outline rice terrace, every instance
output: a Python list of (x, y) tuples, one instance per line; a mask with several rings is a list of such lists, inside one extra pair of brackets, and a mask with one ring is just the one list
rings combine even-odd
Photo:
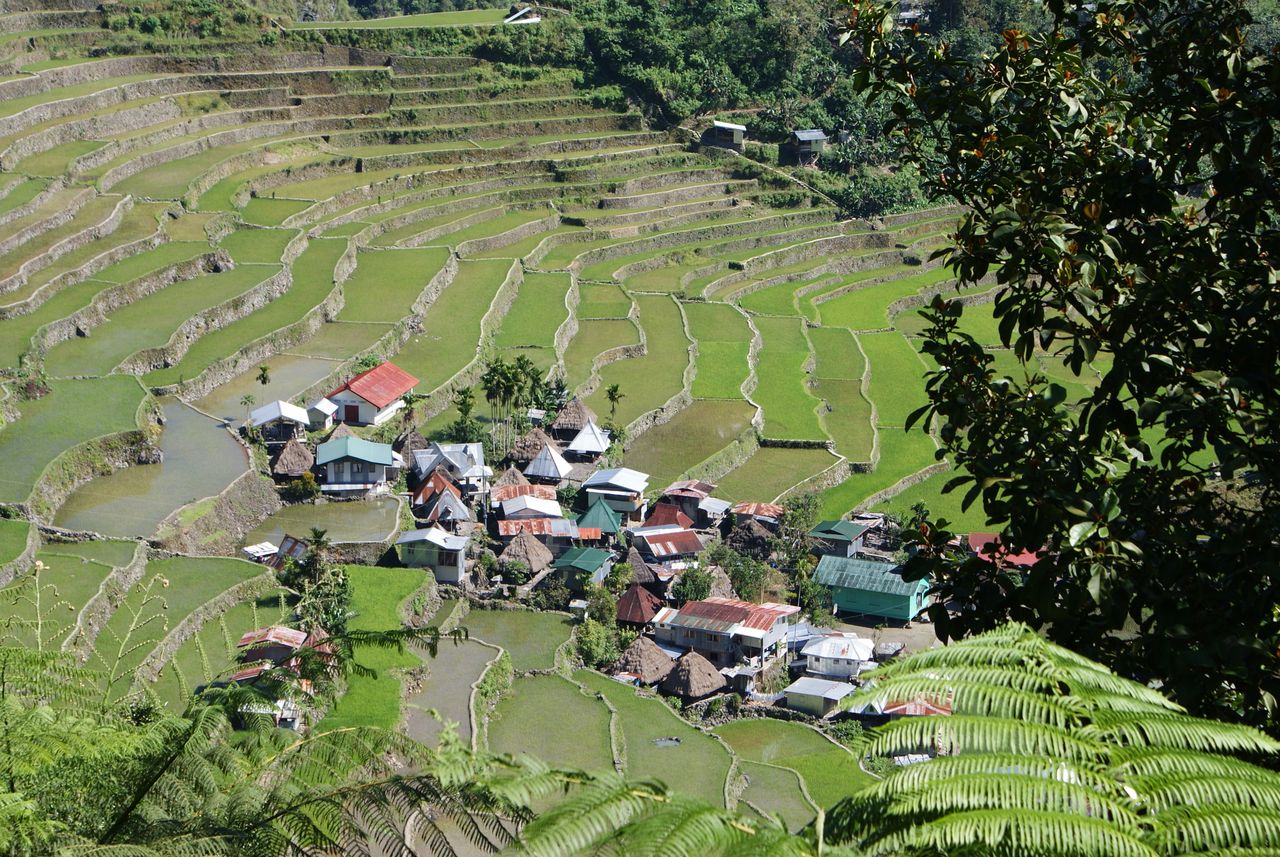
[[(897, 698), (873, 709), (852, 701), (860, 672), (932, 645), (929, 581), (903, 577), (902, 525), (921, 506), (951, 522), (960, 551), (995, 550), (981, 503), (963, 509), (939, 435), (909, 423), (927, 405), (924, 307), (940, 294), (966, 307), (959, 323), (1002, 374), (1027, 376), (996, 313), (994, 272), (961, 287), (940, 256), (965, 210), (906, 192), (895, 203), (860, 210), (832, 188), (869, 172), (829, 166), (863, 131), (783, 123), (777, 103), (708, 95), (681, 116), (646, 99), (644, 86), (564, 58), (607, 48), (564, 44), (559, 23), (600, 4), (430, 2), (362, 19), (345, 3), (289, 4), (0, 0), (0, 457), (0, 645), (71, 656), (104, 704), (178, 713), (208, 688), (263, 687), (283, 670), (302, 688), (238, 710), (303, 733), (377, 728), (422, 742), (656, 780), (714, 805), (795, 833), (849, 794), (894, 770), (894, 753), (865, 754), (862, 726), (952, 711), (932, 697)], [(387, 632), (441, 637), (438, 648), (356, 645), (361, 670), (310, 674), (306, 652), (333, 659), (346, 636)], [(1028, 361), (1076, 403), (1098, 387), (1112, 357), (1099, 350), (1077, 375), (1034, 348)], [(810, 108), (844, 90), (834, 77), (798, 100)], [(906, 173), (876, 165), (873, 178), (890, 184)], [(1034, 551), (1001, 559), (1029, 569)], [(722, 78), (708, 59), (706, 93)]]

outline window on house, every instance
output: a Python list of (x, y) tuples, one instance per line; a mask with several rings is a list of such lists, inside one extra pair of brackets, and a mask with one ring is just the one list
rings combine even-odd
[(359, 461), (353, 461), (352, 464), (352, 472), (357, 474), (364, 473), (364, 463)]

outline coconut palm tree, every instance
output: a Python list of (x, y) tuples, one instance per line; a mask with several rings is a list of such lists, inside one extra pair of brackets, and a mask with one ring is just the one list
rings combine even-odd
[(1280, 762), (1280, 743), (1248, 727), (1191, 717), (1156, 691), (1046, 641), (1027, 627), (1015, 624), (942, 648), (928, 650), (875, 670), (873, 685), (855, 695), (855, 703), (880, 704), (895, 700), (920, 700), (952, 711), (948, 716), (904, 717), (876, 730), (861, 751), (873, 757), (928, 751), (933, 758), (903, 767), (827, 809), (801, 834), (790, 837), (779, 822), (752, 820), (671, 792), (654, 782), (629, 783), (615, 775), (577, 778), (571, 797), (526, 827), (517, 854), (551, 857), (587, 852), (607, 844), (610, 853), (705, 857), (724, 854), (862, 855), (1113, 855), (1127, 857), (1214, 853), (1239, 857), (1273, 856), (1280, 837), (1280, 775), (1254, 762)]
[(248, 421), (251, 410), (256, 403), (256, 398), (250, 393), (246, 393), (241, 397), (240, 402), (241, 406), (245, 408), (246, 412), (246, 422)]
[(269, 366), (265, 364), (258, 366), (257, 376), (256, 377), (259, 384), (265, 387), (270, 383), (271, 379)]
[(610, 420), (611, 424), (615, 420), (617, 407), (621, 400), (625, 398), (626, 394), (622, 393), (618, 382), (608, 386), (606, 390), (606, 398), (610, 405)]

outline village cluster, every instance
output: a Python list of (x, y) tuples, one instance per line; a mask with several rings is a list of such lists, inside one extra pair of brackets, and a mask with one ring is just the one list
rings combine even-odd
[[(626, 562), (632, 578), (616, 604), (617, 624), (638, 633), (612, 671), (619, 680), (652, 687), (689, 704), (728, 691), (821, 718), (850, 709), (851, 694), (866, 672), (904, 647), (813, 625), (796, 605), (740, 600), (722, 568), (703, 567), (713, 580), (710, 597), (680, 602), (674, 586), (684, 572), (705, 565), (706, 549), (737, 527), (765, 540), (778, 530), (785, 508), (769, 501), (729, 503), (714, 497), (715, 484), (683, 479), (654, 492), (648, 475), (626, 467), (597, 467), (610, 448), (610, 435), (580, 398), (571, 399), (554, 415), (531, 409), (531, 429), (514, 443), (499, 474), (485, 461), (484, 444), (430, 442), (410, 428), (391, 445), (357, 437), (351, 426), (380, 426), (401, 410), (418, 379), (386, 361), (355, 376), (306, 409), (277, 400), (252, 411), (247, 421), (272, 451), (272, 474), (281, 481), (313, 474), (324, 497), (349, 499), (393, 492), (401, 474), (415, 525), (395, 539), (395, 562), (429, 570), (438, 582), (477, 597), (523, 600), (553, 581), (569, 592), (569, 611), (582, 617), (588, 589), (605, 581), (615, 563)], [(880, 536), (885, 517), (875, 513), (819, 522), (808, 534), (816, 560), (814, 579), (828, 590), (833, 611), (876, 623), (911, 623), (929, 606), (929, 580), (908, 581)], [(282, 663), (306, 642), (294, 631), (266, 628), (249, 633), (241, 643), (242, 661), (254, 663), (264, 640), (272, 640)], [(287, 534), (281, 544), (261, 543), (243, 549), (249, 557), (281, 568), (287, 557), (301, 558), (308, 546), (303, 538)], [(937, 713), (937, 706), (903, 699), (860, 714), (876, 717)], [(762, 694), (756, 679), (780, 667), (795, 679), (780, 693)], [(976, 553), (996, 550), (991, 535), (973, 534), (968, 546)], [(491, 545), (496, 555), (496, 574), (486, 574), (478, 558)], [(322, 433), (314, 452), (306, 445), (308, 431)], [(1023, 558), (1005, 556), (1002, 561), (1016, 566)]]

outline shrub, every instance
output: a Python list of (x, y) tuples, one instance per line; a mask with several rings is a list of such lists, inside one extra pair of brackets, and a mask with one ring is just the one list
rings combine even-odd
[(307, 472), (297, 479), (292, 480), (286, 484), (281, 493), (284, 500), (293, 503), (303, 502), (314, 499), (320, 495), (320, 487), (313, 473)]
[(853, 720), (843, 720), (831, 723), (827, 730), (828, 734), (845, 746), (854, 746), (863, 740), (864, 730), (860, 722)]
[(576, 630), (575, 637), (577, 651), (584, 664), (593, 668), (604, 668), (616, 662), (621, 655), (614, 629), (591, 618), (587, 618)]

